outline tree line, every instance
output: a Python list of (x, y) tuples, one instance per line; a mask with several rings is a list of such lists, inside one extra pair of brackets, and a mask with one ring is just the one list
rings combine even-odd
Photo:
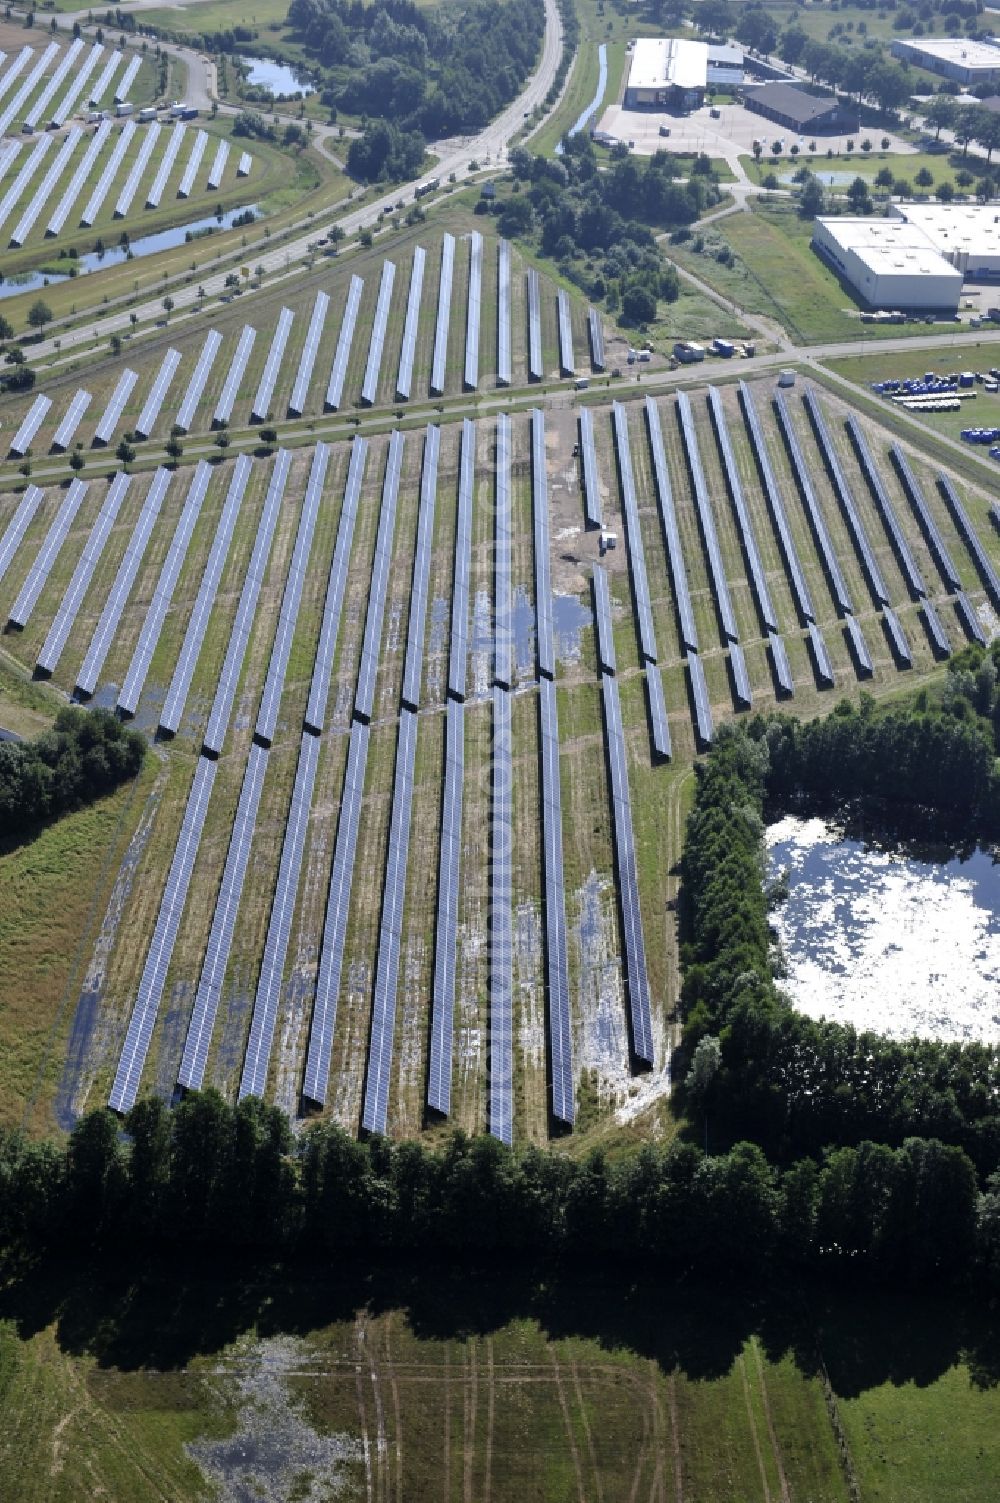
[(530, 1147), (515, 1152), (493, 1139), (453, 1134), (439, 1151), (378, 1138), (359, 1143), (335, 1125), (317, 1125), (295, 1136), (282, 1109), (249, 1098), (232, 1107), (213, 1091), (191, 1094), (171, 1111), (156, 1097), (137, 1103), (124, 1124), (103, 1108), (82, 1117), (63, 1146), (29, 1140), (14, 1130), (0, 1133), (0, 1251), (9, 1269), (47, 1251), (193, 1246), (344, 1255), (428, 1252), (443, 1257), (515, 1253), (572, 1262), (614, 1258), (617, 1265), (749, 1275), (787, 1271), (846, 1270), (850, 1275), (926, 1284), (975, 1277), (993, 1282), (1000, 1278), (1000, 1175), (979, 1190), (973, 1165), (960, 1149), (918, 1138), (894, 1148), (868, 1142), (776, 1168), (755, 1144), (743, 1142), (713, 1157), (684, 1141), (613, 1157), (598, 1149), (582, 1161)]
[(30, 741), (0, 743), (0, 830), (5, 836), (21, 833), (95, 800), (138, 774), (145, 756), (145, 741), (139, 733), (126, 728), (110, 711), (67, 708), (59, 712), (51, 729)]

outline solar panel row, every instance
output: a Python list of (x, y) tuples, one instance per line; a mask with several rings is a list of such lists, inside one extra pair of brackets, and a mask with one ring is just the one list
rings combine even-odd
[(189, 1089), (201, 1089), (204, 1083), (208, 1052), (220, 1001), (247, 869), (268, 759), (268, 750), (252, 742), (245, 770), (222, 877), (177, 1079), (179, 1085)]
[(613, 422), (626, 528), (626, 537), (631, 573), (640, 649), (643, 658), (654, 662), (658, 661), (658, 654), (633, 469), (626, 411), (622, 404), (615, 402), (613, 406)]
[(178, 189), (178, 197), (185, 198), (189, 197), (194, 185), (196, 176), (206, 149), (208, 138), (207, 132), (199, 129), (195, 134), (191, 151), (183, 172)]
[(951, 481), (943, 474), (938, 476), (938, 484), (952, 514), (956, 526), (972, 556), (983, 583), (995, 608), (1000, 610), (1000, 581), (965, 507)]
[(600, 313), (591, 306), (588, 310), (588, 332), (589, 336), (592, 366), (595, 372), (602, 372), (605, 368), (605, 349), (603, 329)]
[(668, 471), (658, 409), (652, 398), (646, 397), (645, 408), (657, 497), (668, 562), (679, 621), (682, 645), (693, 652), (698, 646), (698, 638)]
[(77, 678), (77, 690), (91, 696), (96, 690), (99, 677), (116, 632), (172, 477), (171, 471), (159, 469), (154, 472), (139, 516)]
[(251, 418), (261, 421), (266, 420), (271, 414), (271, 406), (277, 379), (294, 320), (294, 313), (284, 306), (280, 311), (278, 321), (255, 398), (251, 410)]
[(21, 151), (21, 143), (16, 141), (0, 142), (0, 174), (5, 174), (11, 166)]
[(106, 445), (111, 441), (129, 398), (139, 379), (138, 373), (127, 367), (122, 373), (118, 381), (106, 408), (95, 429), (95, 442)]
[(354, 275), (351, 280), (325, 399), (326, 408), (337, 411), (341, 404), (348, 363), (364, 284), (361, 278)]
[(219, 189), (229, 154), (229, 143), (224, 139), (219, 142), (210, 172), (207, 185), (209, 189)]
[(43, 118), (49, 105), (61, 87), (66, 77), (74, 65), (83, 47), (82, 38), (76, 38), (62, 55), (53, 73), (24, 116), (24, 123), (35, 128)]
[(119, 103), (127, 100), (130, 89), (141, 65), (142, 57), (136, 56), (130, 60), (114, 93), (114, 102)]
[(46, 135), (41, 137), (30, 154), (22, 165), (16, 177), (0, 201), (0, 228), (5, 223), (27, 187), (41, 167), (50, 149), (54, 138)]
[(744, 494), (726, 421), (722, 400), (716, 387), (708, 387), (709, 408), (726, 476), (728, 488), (736, 515), (741, 538), (762, 622), (768, 632), (778, 633), (779, 626), (751, 518)]
[(599, 670), (610, 673), (616, 673), (616, 661), (611, 613), (611, 602), (606, 572), (602, 566), (595, 564), (593, 568), (593, 586), (598, 664)]
[(30, 484), (21, 499), (0, 541), (0, 581), (4, 577), (44, 497), (43, 489)]
[(462, 430), (452, 596), (448, 691), (453, 697), (464, 700), (466, 692), (466, 678), (469, 641), (469, 579), (471, 564), (472, 518), (476, 437), (475, 423), (465, 418)]
[(181, 360), (180, 352), (172, 348), (168, 348), (149, 394), (135, 425), (135, 432), (143, 438), (150, 437), (169, 388)]
[(768, 638), (776, 680), (779, 692), (790, 697), (794, 695), (794, 682), (784, 642), (781, 636), (774, 632), (768, 632)]
[(383, 486), (380, 516), (370, 583), (367, 617), (354, 703), (354, 714), (367, 722), (372, 718), (387, 587), (390, 574), (401, 468), (405, 442), (403, 433), (395, 429), (391, 435)]
[(131, 483), (131, 476), (120, 472), (112, 479), (94, 525), (84, 545), (67, 588), (50, 627), (36, 662), (37, 669), (50, 674), (54, 672), (73, 626), (100, 559)]
[(914, 597), (919, 599), (927, 594), (925, 583), (906, 538), (886, 487), (876, 467), (863, 430), (853, 415), (847, 420), (846, 427), (854, 446), (862, 470), (882, 517), (909, 588)]
[(961, 580), (956, 570), (944, 539), (928, 506), (923, 492), (912, 471), (903, 451), (895, 443), (890, 449), (890, 455), (898, 472), (904, 489), (933, 554), (942, 578), (947, 588), (953, 592), (961, 589)]
[(330, 302), (329, 295), (319, 290), (316, 295), (288, 406), (289, 415), (301, 416), (306, 409), (309, 388)]
[(922, 609), (928, 631), (935, 654), (939, 657), (948, 657), (951, 653), (951, 645), (946, 632), (935, 609), (928, 598), (922, 601)]
[(557, 293), (557, 316), (561, 374), (565, 376), (575, 376), (575, 358), (573, 343), (571, 312), (569, 299), (565, 290), (560, 288)]
[(539, 687), (541, 745), (544, 902), (550, 1057), (552, 1082), (552, 1114), (558, 1120), (572, 1125), (575, 1112), (566, 927), (557, 694), (553, 680), (541, 679)]
[(252, 158), (249, 153), (243, 152), (239, 159), (237, 167), (237, 177), (245, 177), (249, 175), (252, 165)]
[(497, 377), (499, 386), (510, 386), (512, 379), (511, 336), (511, 266), (509, 242), (501, 237), (498, 242), (498, 304)]
[(964, 592), (960, 591), (956, 595), (956, 606), (967, 634), (974, 641), (982, 646), (986, 646), (986, 638), (978, 616)]
[(893, 652), (900, 666), (910, 666), (912, 661), (909, 645), (902, 627), (895, 613), (890, 607), (885, 606), (883, 614)]
[(121, 1113), (129, 1112), (135, 1102), (187, 896), (216, 773), (217, 763), (201, 756), (198, 761), (153, 934), (140, 981), (134, 1006), (109, 1099), (109, 1107)]
[(182, 512), (177, 524), (150, 603), (117, 703), (118, 710), (131, 716), (135, 714), (160, 634), (207, 490), (213, 469), (206, 461), (199, 461), (189, 487)]
[(483, 236), (475, 231), (470, 234), (470, 257), (464, 375), (464, 384), (467, 390), (474, 390), (478, 382), (482, 284)]
[(418, 327), (423, 280), (426, 261), (426, 251), (422, 246), (415, 246), (413, 255), (406, 313), (396, 385), (396, 396), (401, 400), (409, 400), (411, 395), (413, 368)]
[(140, 147), (115, 206), (114, 214), (116, 218), (126, 217), (130, 210), (141, 179), (152, 155), (161, 131), (160, 123), (153, 122), (147, 126), (142, 134)]
[(723, 637), (733, 641), (738, 641), (739, 633), (724, 567), (710, 499), (702, 465), (693, 414), (688, 396), (685, 392), (679, 392), (677, 400), (677, 408), (685, 451), (703, 538), (708, 559), (710, 579)]
[(177, 122), (170, 133), (165, 150), (146, 198), (146, 208), (158, 207), (174, 164), (178, 155), (185, 135), (185, 127), (181, 122)]
[(368, 355), (360, 399), (368, 405), (374, 405), (377, 397), (379, 376), (384, 346), (388, 317), (390, 312), (395, 274), (395, 264), (384, 260)]
[(75, 104), (103, 56), (104, 50), (100, 43), (94, 43), (69, 88), (51, 115), (51, 121), (57, 127), (61, 127), (68, 118)]
[(88, 102), (92, 105), (98, 104), (103, 99), (124, 59), (123, 53), (113, 51), (90, 92)]
[(52, 442), (53, 449), (66, 450), (72, 441), (77, 429), (92, 401), (92, 394), (81, 388), (74, 394), (69, 407), (54, 434)]
[(844, 578), (813, 488), (803, 454), (782, 393), (777, 391), (774, 398), (774, 403), (801, 495), (805, 505), (838, 611), (842, 614), (853, 614), (853, 606)]
[(672, 747), (660, 669), (656, 664), (647, 663), (645, 671), (652, 744), (654, 755), (663, 760), (669, 760), (672, 755)]
[(845, 517), (876, 605), (888, 605), (890, 601), (887, 587), (839, 460), (831, 440), (821, 408), (813, 392), (807, 391), (804, 396), (804, 402), (812, 423), (818, 444), (840, 505)]
[(544, 413), (538, 409), (531, 410), (533, 525), (535, 580), (536, 641), (539, 675), (554, 678), (555, 667), (549, 539), (548, 495), (545, 454), (545, 428)]
[(844, 621), (852, 653), (859, 673), (865, 676), (871, 676), (874, 670), (869, 650), (860, 627), (855, 617), (847, 616)]
[(174, 672), (159, 721), (162, 730), (175, 735), (179, 728), (190, 686), (206, 632), (252, 465), (247, 455), (240, 455), (236, 461), (227, 495)]
[(488, 972), (489, 1026), (490, 1031), (488, 1133), (510, 1146), (513, 1138), (513, 942), (512, 885), (513, 836), (512, 823), (512, 751), (511, 698), (508, 692), (496, 686), (493, 691), (490, 839), (489, 861)]
[(703, 747), (710, 746), (714, 737), (714, 729), (708, 692), (703, 666), (699, 654), (692, 650), (687, 653), (686, 659), (695, 711), (695, 726), (699, 744)]
[(40, 393), (33, 402), (10, 444), (10, 453), (20, 457), (27, 453), (33, 440), (52, 405), (51, 399)]
[(733, 681), (733, 687), (737, 708), (749, 709), (752, 705), (752, 693), (744, 656), (742, 648), (738, 642), (730, 641), (729, 646), (730, 667)]
[(34, 65), (0, 115), (0, 137), (6, 134), (12, 122), (38, 86), (60, 49), (56, 44), (50, 43), (42, 54), (38, 55)]
[(602, 508), (598, 474), (592, 414), (589, 408), (581, 408), (579, 416), (580, 444), (582, 459), (583, 483), (586, 521), (588, 526), (598, 529), (602, 527)]
[(809, 621), (807, 625), (817, 674), (821, 684), (829, 687), (833, 686), (835, 679), (832, 665), (822, 632), (815, 622)]
[(464, 704), (450, 698), (446, 703), (445, 772), (441, 816), (435, 943), (435, 954), (427, 1100), (430, 1107), (444, 1115), (450, 1112), (458, 913), (459, 909), (464, 766)]
[(222, 342), (222, 335), (215, 329), (209, 331), (177, 415), (176, 426), (184, 433), (188, 432), (194, 420), (195, 413), (201, 400), (215, 360)]
[(253, 326), (244, 325), (212, 418), (212, 427), (218, 427), (230, 422), (236, 399), (251, 355), (257, 332)]
[(417, 531), (412, 578), (407, 643), (401, 697), (404, 705), (413, 710), (420, 708), (424, 635), (428, 600), (432, 543), (433, 539), (440, 440), (440, 429), (429, 425), (426, 431), (422, 468)]
[(494, 588), (494, 681), (504, 688), (511, 688), (513, 681), (514, 654), (511, 569), (512, 565), (511, 460), (511, 424), (509, 416), (503, 414), (498, 417), (496, 437), (496, 486)]
[(0, 77), (0, 98), (7, 94), (15, 82), (34, 55), (34, 49), (26, 45)]
[(764, 490), (775, 525), (801, 618), (804, 623), (815, 619), (815, 612), (781, 495), (767, 450), (762, 427), (750, 387), (742, 380), (739, 385), (740, 398), (753, 452), (758, 466)]
[(81, 138), (81, 132), (74, 128), (67, 133), (54, 160), (50, 165), (42, 181), (11, 234), (10, 245), (21, 247), (27, 239), (58, 181), (63, 174)]
[(541, 381), (544, 373), (542, 352), (540, 286), (537, 272), (532, 267), (527, 273), (528, 335), (528, 372), (530, 380)]
[(104, 166), (98, 181), (81, 215), (80, 224), (85, 227), (92, 226), (101, 209), (137, 129), (134, 121), (128, 120), (122, 128), (111, 154)]
[(276, 457), (260, 518), (256, 527), (251, 558), (245, 574), (239, 600), (224, 659), (216, 681), (214, 697), (203, 741), (203, 751), (217, 756), (221, 754), (267, 569), (268, 560), (286, 486), (291, 460), (290, 452), (280, 448)]
[(68, 185), (51, 216), (46, 228), (46, 236), (56, 236), (60, 234), (72, 208), (90, 175), (98, 158), (104, 149), (112, 128), (111, 120), (102, 122), (89, 144)]
[[(354, 531), (367, 454), (367, 441), (357, 434), (354, 439), (337, 537), (328, 578), (326, 595), (304, 723), (307, 729), (319, 735), (324, 730), (326, 709), (334, 664)], [(317, 481), (322, 489), (322, 479)], [(324, 478), (326, 459), (324, 454)]]
[(402, 940), (406, 875), (410, 835), (418, 722), (417, 714), (403, 707), (400, 713), (390, 826), (375, 974), (370, 1043), (361, 1126), (367, 1131), (385, 1134), (386, 1130), (394, 1041), (399, 963)]
[(35, 561), (9, 614), (10, 623), (21, 628), (26, 625), (48, 578), (50, 572), (89, 488), (89, 483), (78, 479), (71, 483), (49, 528)]
[(447, 360), (447, 350), (452, 294), (455, 242), (452, 234), (444, 233), (442, 245), (437, 308), (430, 388), (432, 395), (440, 395), (444, 393)]

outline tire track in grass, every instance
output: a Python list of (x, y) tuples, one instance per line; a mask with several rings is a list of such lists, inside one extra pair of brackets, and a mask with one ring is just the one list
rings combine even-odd
[(782, 1503), (791, 1503), (791, 1496), (782, 1456), (774, 1425), (759, 1344), (756, 1338), (750, 1338), (761, 1389), (763, 1408), (770, 1440), (778, 1473)]
[(768, 1484), (765, 1465), (752, 1406), (752, 1400), (744, 1355), (742, 1351), (737, 1358), (747, 1414), (748, 1423), (759, 1470), (764, 1503), (772, 1503), (770, 1490)]
[(550, 1352), (556, 1392), (563, 1417), (576, 1479), (579, 1503), (589, 1503), (585, 1489), (582, 1465), (573, 1429), (572, 1418), (570, 1413), (558, 1360), (554, 1352)]

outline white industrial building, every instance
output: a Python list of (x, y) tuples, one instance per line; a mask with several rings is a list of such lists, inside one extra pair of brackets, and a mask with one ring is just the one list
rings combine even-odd
[(895, 207), (899, 216), (922, 231), (930, 244), (961, 273), (966, 280), (1000, 280), (1000, 213), (996, 205), (959, 204), (902, 203)]
[(938, 75), (968, 85), (1000, 79), (1000, 46), (986, 38), (902, 38), (892, 40), (890, 52), (900, 60), (925, 69)]
[(698, 108), (703, 104), (707, 87), (735, 87), (743, 82), (743, 52), (737, 47), (726, 44), (711, 44), (686, 38), (639, 38), (633, 42), (624, 102), (625, 109), (656, 108), (686, 111)]
[(937, 250), (920, 227), (902, 219), (837, 217), (815, 219), (812, 245), (841, 275), (870, 308), (890, 310), (956, 311), (962, 291), (963, 274)]

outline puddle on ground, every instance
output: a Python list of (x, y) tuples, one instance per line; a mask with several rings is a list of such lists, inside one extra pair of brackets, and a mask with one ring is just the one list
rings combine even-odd
[(553, 594), (553, 625), (556, 638), (556, 654), (562, 662), (571, 663), (579, 661), (581, 650), (581, 632), (593, 623), (593, 613), (574, 595), (557, 594)]
[(914, 1036), (961, 1041), (1000, 1041), (1000, 870), (993, 852), (979, 848), (957, 854), (954, 849), (892, 842), (841, 827), (825, 819), (791, 815), (771, 825), (766, 832), (768, 876), (789, 873), (789, 897), (771, 913), (788, 968), (783, 988), (800, 1011), (899, 1038)]

